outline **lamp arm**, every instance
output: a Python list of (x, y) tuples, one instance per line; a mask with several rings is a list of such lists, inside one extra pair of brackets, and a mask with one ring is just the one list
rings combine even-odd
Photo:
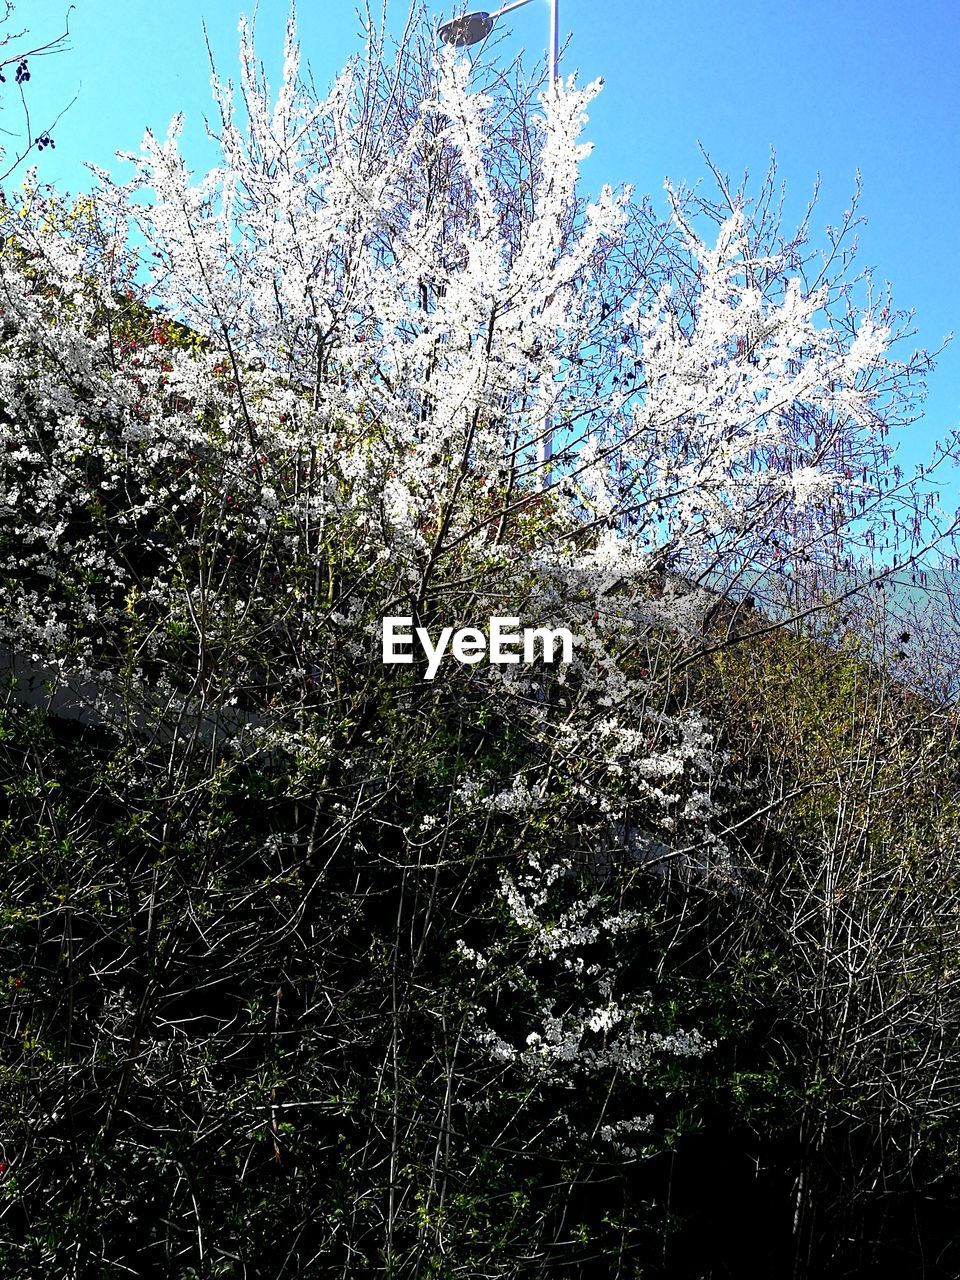
[(494, 20), (513, 10), (522, 7), (531, 2), (531, 0), (512, 0), (512, 2), (505, 5), (496, 11), (489, 14), (489, 17)]

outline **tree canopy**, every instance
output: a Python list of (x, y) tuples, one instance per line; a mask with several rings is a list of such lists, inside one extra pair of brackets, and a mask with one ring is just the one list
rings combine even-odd
[[(929, 356), (898, 354), (904, 322), (887, 298), (860, 302), (849, 214), (821, 249), (780, 225), (773, 174), (752, 199), (717, 175), (717, 202), (675, 190), (668, 220), (622, 190), (585, 198), (577, 184), (586, 111), (599, 86), (527, 84), (519, 67), (498, 71), (429, 50), (427, 31), (412, 30), (393, 57), (378, 36), (322, 98), (303, 75), (291, 22), (281, 84), (271, 92), (243, 26), (238, 86), (215, 77), (220, 163), (200, 177), (185, 168), (176, 120), (165, 138), (147, 134), (125, 183), (105, 174), (76, 202), (32, 182), (4, 205), (0, 270), (0, 639), (14, 674), (2, 713), (5, 1000), (1, 1259), (10, 1276), (698, 1275), (709, 1262), (674, 1217), (709, 1223), (727, 1268), (862, 1266), (876, 1199), (867, 1172), (877, 1157), (891, 1186), (909, 1185), (924, 1160), (945, 1179), (954, 1137), (955, 783), (952, 715), (900, 687), (868, 648), (838, 642), (837, 602), (889, 528), (905, 538), (900, 564), (916, 555), (926, 490), (893, 472), (893, 429), (912, 421)], [(384, 666), (379, 627), (391, 615), (429, 628), (482, 626), (495, 615), (577, 634), (572, 662), (421, 666)], [(692, 1192), (664, 1175), (678, 1160), (772, 1197), (771, 1235), (737, 1256)], [(772, 1169), (767, 1192), (741, 1172), (749, 1158)]]

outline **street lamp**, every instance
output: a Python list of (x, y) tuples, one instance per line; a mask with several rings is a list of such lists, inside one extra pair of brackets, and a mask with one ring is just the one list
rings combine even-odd
[[(491, 13), (480, 11), (471, 12), (450, 19), (440, 25), (438, 31), (440, 39), (450, 45), (457, 47), (471, 46), (485, 40), (491, 33), (498, 18), (531, 2), (531, 0), (514, 0)], [(550, 34), (548, 50), (548, 74), (551, 87), (558, 81), (559, 42), (559, 0), (550, 0)], [(543, 479), (547, 487), (550, 482), (550, 462), (552, 455), (552, 423), (548, 417), (545, 431), (538, 446), (539, 464), (546, 468)]]
[[(498, 18), (531, 2), (531, 0), (514, 0), (491, 13), (483, 11), (472, 12), (448, 20), (439, 27), (438, 34), (444, 42), (457, 47), (464, 47), (478, 43), (489, 36)], [(554, 83), (558, 77), (559, 39), (559, 0), (551, 0), (550, 40), (548, 50), (548, 68), (550, 84)]]

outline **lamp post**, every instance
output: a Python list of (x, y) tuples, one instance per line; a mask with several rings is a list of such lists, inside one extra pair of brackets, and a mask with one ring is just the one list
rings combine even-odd
[[(452, 18), (441, 24), (438, 29), (440, 39), (451, 46), (466, 47), (482, 42), (490, 35), (498, 18), (531, 2), (531, 0), (514, 0), (494, 12), (476, 11)], [(548, 51), (548, 74), (550, 86), (555, 85), (558, 79), (559, 45), (559, 0), (550, 0), (550, 29)], [(550, 462), (552, 455), (552, 421), (548, 418), (538, 448), (538, 462), (544, 468), (543, 479), (544, 487), (550, 487)]]
[[(438, 33), (443, 42), (459, 47), (463, 47), (479, 43), (490, 35), (498, 18), (531, 2), (531, 0), (514, 0), (491, 13), (480, 11), (472, 12), (448, 20), (440, 25)], [(548, 50), (548, 72), (550, 83), (554, 83), (558, 76), (559, 42), (559, 0), (550, 0), (550, 36)]]

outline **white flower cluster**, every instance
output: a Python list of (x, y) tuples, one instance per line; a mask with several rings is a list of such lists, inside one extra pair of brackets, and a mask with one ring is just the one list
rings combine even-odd
[[(485, 951), (458, 942), (458, 953), (486, 978), (540, 999), (535, 1025), (517, 1044), (495, 1029), (478, 1007), (473, 1013), (472, 1036), (496, 1064), (512, 1064), (543, 1079), (571, 1085), (577, 1074), (593, 1074), (613, 1070), (642, 1078), (655, 1056), (702, 1057), (713, 1046), (696, 1028), (663, 1033), (650, 1027), (653, 1000), (649, 992), (614, 992), (619, 983), (614, 939), (637, 928), (643, 922), (639, 912), (605, 910), (601, 893), (578, 894), (575, 885), (567, 906), (559, 912), (552, 900), (558, 886), (575, 879), (571, 862), (559, 860), (545, 866), (534, 856), (527, 856), (522, 876), (501, 872), (501, 894), (510, 925), (521, 940), (519, 955), (511, 931)], [(558, 966), (558, 973), (577, 977), (576, 994), (566, 1008), (558, 1009), (558, 999), (544, 994), (550, 966)], [(604, 959), (588, 959), (591, 950)], [(591, 1004), (589, 992), (597, 993)]]

